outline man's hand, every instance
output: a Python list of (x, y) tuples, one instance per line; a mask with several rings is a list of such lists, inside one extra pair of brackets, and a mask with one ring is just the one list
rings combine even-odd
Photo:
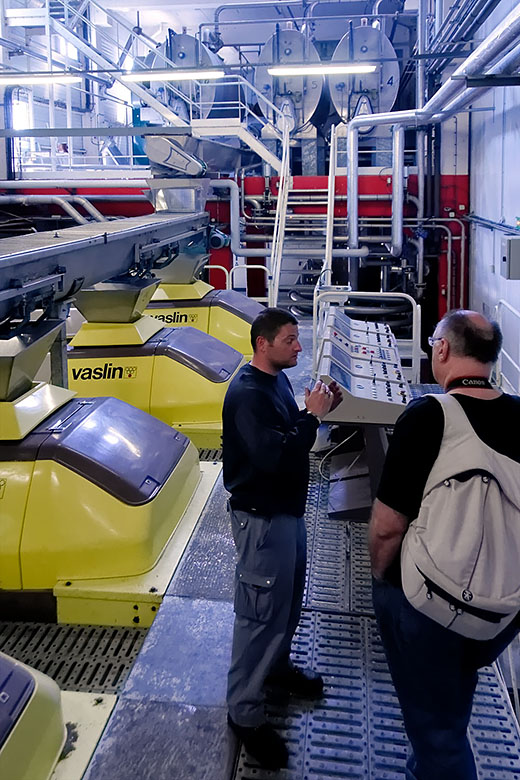
[(310, 392), (308, 388), (305, 388), (305, 405), (308, 411), (321, 419), (330, 411), (334, 398), (333, 392), (322, 382), (318, 381)]
[(328, 385), (328, 389), (331, 391), (333, 400), (331, 406), (330, 411), (334, 411), (339, 405), (343, 399), (343, 395), (340, 387), (334, 380)]

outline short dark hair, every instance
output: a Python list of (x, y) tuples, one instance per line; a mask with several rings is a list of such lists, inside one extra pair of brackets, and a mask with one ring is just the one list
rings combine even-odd
[(295, 317), (287, 311), (279, 308), (272, 307), (270, 308), (265, 308), (254, 320), (251, 327), (251, 342), (253, 351), (256, 351), (256, 341), (259, 336), (266, 338), (269, 343), (272, 343), (280, 329), (286, 324), (297, 325), (297, 321)]
[(454, 310), (444, 315), (440, 322), (441, 334), (448, 340), (455, 355), (462, 357), (470, 357), (483, 364), (495, 363), (502, 347), (502, 333), (497, 322), (487, 319), (488, 325), (482, 327), (477, 324), (471, 316), (472, 312), (461, 310)]

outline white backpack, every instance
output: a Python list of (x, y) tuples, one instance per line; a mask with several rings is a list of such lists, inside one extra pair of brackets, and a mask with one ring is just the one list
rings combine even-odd
[(438, 623), (466, 637), (482, 640), (493, 638), (512, 621), (520, 609), (520, 464), (486, 445), (475, 433), (462, 407), (454, 396), (446, 394), (433, 396), (442, 406), (445, 419), (444, 433), (439, 453), (426, 484), (418, 517), (410, 525), (402, 544), (401, 563), (403, 591), (412, 606)]

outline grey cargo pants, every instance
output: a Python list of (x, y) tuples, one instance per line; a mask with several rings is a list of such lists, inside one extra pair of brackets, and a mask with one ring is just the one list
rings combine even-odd
[(283, 674), (290, 666), (289, 656), (292, 638), (299, 622), (304, 591), (306, 567), (306, 532), (304, 519), (280, 513), (270, 518), (237, 510), (230, 510), (232, 529), (238, 556), (235, 579), (235, 616), (232, 657), (228, 678), (227, 702), (230, 716), (240, 726), (255, 727), (265, 722), (263, 685), (268, 674)]

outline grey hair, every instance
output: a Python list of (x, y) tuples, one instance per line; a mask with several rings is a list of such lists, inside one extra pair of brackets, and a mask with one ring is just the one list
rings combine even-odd
[(483, 364), (495, 363), (502, 347), (502, 333), (497, 322), (487, 319), (487, 325), (481, 326), (474, 322), (470, 312), (465, 310), (454, 310), (444, 315), (439, 324), (439, 329), (442, 336), (447, 339), (455, 355), (462, 357), (470, 357)]

